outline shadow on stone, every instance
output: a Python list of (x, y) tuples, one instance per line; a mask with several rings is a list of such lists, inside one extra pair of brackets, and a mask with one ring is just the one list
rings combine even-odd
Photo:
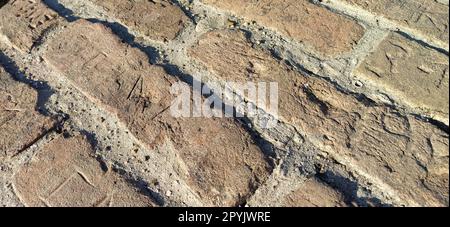
[(321, 180), (337, 190), (343, 194), (345, 203), (351, 206), (356, 204), (357, 206), (364, 207), (391, 207), (391, 205), (383, 203), (382, 201), (377, 198), (371, 197), (362, 197), (357, 193), (360, 189), (357, 182), (351, 180), (343, 176), (341, 176), (331, 171), (327, 171), (319, 174), (316, 176)]
[(0, 0), (0, 8), (1, 8), (9, 2), (9, 0)]
[(58, 0), (44, 0), (45, 4), (54, 11), (60, 16), (64, 18), (69, 22), (74, 22), (81, 19), (84, 19), (92, 23), (101, 24), (108, 28), (125, 43), (144, 52), (149, 58), (150, 64), (154, 64), (158, 61), (159, 57), (158, 51), (154, 47), (144, 46), (136, 42), (135, 41), (135, 36), (130, 33), (126, 27), (116, 22), (110, 22), (102, 20), (95, 18), (82, 18), (74, 15), (73, 11), (60, 4)]
[(36, 106), (36, 110), (40, 113), (46, 116), (50, 116), (49, 112), (45, 106), (49, 99), (54, 93), (51, 87), (45, 82), (39, 81), (35, 81), (28, 78), (25, 75), (19, 68), (14, 61), (4, 54), (5, 53), (0, 52), (0, 64), (5, 70), (7, 72), (11, 75), (13, 79), (17, 81), (28, 85), (34, 89), (38, 92), (38, 96)]
[(130, 176), (130, 174), (126, 171), (121, 168), (118, 164), (114, 164), (113, 167), (113, 171), (119, 174), (131, 185), (137, 188), (141, 194), (142, 194), (153, 200), (156, 204), (156, 205), (161, 206), (161, 207), (166, 205), (165, 199), (158, 193), (152, 190), (151, 190), (150, 186), (145, 180), (138, 178)]

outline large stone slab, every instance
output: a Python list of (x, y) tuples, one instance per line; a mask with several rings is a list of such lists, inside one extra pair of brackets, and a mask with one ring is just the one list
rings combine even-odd
[(34, 142), (47, 133), (47, 131), (53, 127), (54, 121), (49, 117), (43, 115), (37, 110), (38, 96), (38, 92), (24, 83), (14, 80), (12, 76), (4, 70), (4, 69), (0, 64), (0, 157), (14, 156), (15, 155), (32, 145)]
[(366, 172), (378, 178), (398, 191), (404, 200), (414, 200), (423, 205), (434, 206), (448, 206), (448, 163), (449, 151), (448, 133), (433, 125), (409, 115), (404, 115), (391, 108), (373, 103), (368, 100), (360, 100), (352, 95), (341, 92), (330, 83), (315, 77), (300, 74), (287, 65), (272, 58), (270, 54), (260, 50), (253, 49), (243, 33), (235, 30), (222, 30), (207, 33), (189, 51), (189, 55), (201, 65), (217, 76), (220, 80), (239, 82), (279, 82), (279, 114), (284, 121), (297, 127), (301, 130), (318, 146), (336, 153), (340, 156), (354, 159), (359, 167)]
[(113, 170), (109, 168), (107, 164), (98, 161), (94, 155), (94, 151), (89, 142), (83, 135), (79, 135), (69, 138), (59, 137), (39, 149), (31, 162), (21, 167), (14, 180), (14, 186), (20, 199), (26, 206), (75, 207), (112, 206), (116, 207), (155, 206), (154, 201), (148, 195), (147, 189), (142, 189), (134, 186), (132, 181), (128, 180)]
[(258, 185), (264, 181), (270, 172), (270, 168), (263, 153), (253, 141), (245, 129), (232, 119), (198, 118), (175, 118), (170, 115), (169, 109), (175, 97), (170, 91), (171, 86), (179, 81), (165, 72), (163, 68), (150, 65), (147, 56), (142, 52), (123, 43), (101, 24), (94, 24), (81, 20), (71, 25), (51, 41), (44, 55), (45, 60), (68, 78), (82, 91), (100, 104), (108, 106), (111, 111), (115, 112), (137, 138), (146, 143), (149, 149), (157, 149), (166, 144), (170, 144), (175, 147), (188, 169), (189, 176), (187, 180), (204, 200), (205, 204), (216, 205), (236, 205), (244, 198)]
[(364, 28), (351, 19), (345, 17), (313, 4), (307, 0), (229, 0), (225, 1), (219, 0), (201, 0), (206, 4), (225, 10), (231, 11), (239, 16), (272, 28), (288, 36), (313, 48), (321, 54), (334, 56), (351, 51), (353, 47), (360, 39), (364, 33)]
[(405, 38), (400, 35), (393, 33), (386, 38), (376, 49), (355, 71), (356, 76), (369, 80), (376, 84), (385, 88), (403, 100), (410, 103), (413, 107), (418, 107), (443, 119), (448, 119), (449, 107), (449, 63), (448, 56), (429, 48), (425, 47)]
[(184, 27), (188, 19), (182, 10), (169, 1), (165, 0), (154, 1), (142, 0), (127, 1), (119, 0), (90, 0), (94, 3), (104, 8), (112, 17), (116, 18), (129, 27), (143, 35), (159, 41), (168, 41), (173, 40)]
[(449, 38), (449, 18), (448, 1), (430, 0), (343, 0), (346, 2), (358, 6), (375, 14), (380, 15), (400, 24), (417, 30), (429, 36), (440, 40), (447, 43)]

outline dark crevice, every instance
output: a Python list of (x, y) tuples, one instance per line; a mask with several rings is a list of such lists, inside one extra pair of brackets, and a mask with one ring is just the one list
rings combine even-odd
[(421, 40), (419, 40), (406, 33), (401, 31), (397, 31), (397, 33), (405, 37), (406, 38), (418, 43), (418, 44), (427, 48), (433, 49), (434, 50), (445, 55), (449, 56), (449, 52), (447, 50), (437, 47), (431, 45)]
[(120, 164), (115, 163), (112, 167), (112, 170), (117, 173), (121, 175), (130, 185), (138, 189), (140, 193), (146, 196), (152, 200), (156, 205), (162, 207), (166, 205), (166, 202), (164, 198), (158, 193), (152, 190), (147, 182), (143, 179), (131, 176), (128, 172), (123, 169)]
[(329, 170), (326, 171), (318, 171), (317, 178), (327, 184), (341, 193), (344, 197), (344, 202), (349, 206), (370, 207), (390, 207), (393, 205), (383, 203), (380, 199), (372, 197), (361, 197), (357, 194), (360, 189), (358, 182), (355, 181), (348, 178), (335, 173)]
[(306, 94), (310, 102), (314, 103), (319, 106), (319, 108), (324, 115), (326, 116), (329, 114), (330, 110), (330, 109), (327, 103), (323, 102), (322, 100), (318, 98), (310, 88), (306, 87), (304, 87), (303, 90)]
[[(329, 78), (325, 78), (318, 75), (305, 68), (296, 62), (292, 67), (301, 73), (304, 77), (313, 77), (318, 78), (325, 81), (329, 83), (340, 92), (346, 95), (354, 97), (355, 99), (366, 107), (372, 107), (383, 106), (388, 108), (396, 112), (402, 112), (399, 107), (392, 104), (385, 103), (379, 104), (362, 93), (358, 93), (350, 91), (344, 88), (336, 82)], [(420, 120), (429, 123), (435, 126), (441, 130), (449, 134), (449, 126), (442, 122), (438, 120), (427, 117), (421, 116), (420, 114), (410, 113), (405, 114), (408, 115), (413, 116)], [(393, 103), (394, 103), (394, 100), (389, 100)], [(389, 98), (386, 94), (385, 97)]]
[(71, 10), (65, 7), (64, 5), (60, 4), (58, 0), (43, 0), (44, 3), (50, 8), (59, 14), (59, 16), (63, 17), (64, 18), (69, 22), (73, 22), (79, 19), (80, 19), (80, 17), (74, 16), (74, 12)]
[(14, 80), (28, 85), (37, 91), (38, 93), (37, 101), (35, 109), (43, 115), (47, 116), (51, 116), (51, 115), (45, 106), (49, 99), (54, 93), (54, 90), (45, 82), (32, 80), (26, 77), (26, 76), (19, 68), (13, 60), (7, 56), (2, 52), (0, 52), (0, 64), (5, 70), (7, 72), (11, 75)]
[(12, 159), (13, 158), (18, 156), (27, 150), (32, 146), (42, 139), (47, 135), (53, 131), (55, 130), (56, 126), (56, 125), (49, 129), (44, 131), (29, 143), (27, 144), (26, 144), (12, 155)]
[(90, 18), (85, 20), (94, 23), (101, 24), (108, 28), (125, 43), (129, 45), (134, 48), (136, 48), (143, 52), (148, 56), (150, 64), (154, 65), (158, 61), (160, 57), (159, 56), (158, 51), (156, 48), (149, 46), (145, 46), (136, 42), (135, 40), (135, 36), (130, 33), (126, 27), (116, 22), (109, 22)]
[[(291, 70), (295, 70), (300, 72), (303, 76), (308, 77), (312, 77), (317, 78), (326, 82), (330, 84), (340, 92), (346, 95), (352, 96), (353, 97), (365, 106), (368, 107), (374, 107), (379, 105), (376, 102), (369, 98), (365, 95), (360, 93), (350, 91), (331, 79), (331, 78), (321, 76), (316, 74), (297, 63), (293, 63), (289, 61), (288, 61), (293, 69)], [(397, 108), (393, 105), (389, 104), (383, 104), (383, 105), (394, 109)], [(291, 65), (294, 64), (296, 65)]]
[[(141, 179), (133, 177), (126, 171), (119, 167), (120, 165), (115, 164), (110, 168), (107, 161), (104, 160), (101, 156), (97, 155), (95, 160), (98, 161), (100, 167), (104, 173), (112, 170), (117, 173), (126, 180), (127, 183), (138, 190), (139, 193), (147, 197), (158, 206), (164, 206), (165, 202), (163, 197), (162, 197), (157, 193), (151, 190), (148, 183)], [(85, 130), (80, 130), (79, 133), (85, 137), (90, 145), (93, 151), (97, 151), (99, 143), (95, 133), (92, 133)], [(53, 129), (59, 133), (62, 133), (65, 138), (69, 138), (73, 136), (73, 134), (64, 129), (64, 123), (62, 123), (59, 130), (60, 131)], [(67, 136), (64, 134), (67, 133)]]
[(26, 77), (25, 73), (22, 72), (13, 60), (0, 51), (0, 67), (3, 67), (7, 73), (11, 76), (13, 80), (27, 85), (37, 91), (37, 99), (35, 107), (36, 111), (45, 116), (53, 118), (55, 122), (51, 128), (45, 130), (37, 136), (34, 140), (29, 143), (25, 145), (12, 156), (14, 157), (19, 155), (28, 149), (47, 135), (52, 132), (57, 132), (62, 126), (66, 120), (66, 118), (62, 116), (57, 115), (57, 116), (51, 114), (49, 110), (45, 106), (49, 99), (54, 93), (53, 89), (45, 82), (32, 80)]
[[(93, 23), (98, 23), (107, 27), (125, 43), (144, 52), (150, 60), (150, 63), (162, 67), (168, 74), (178, 78), (192, 87), (195, 79), (190, 75), (183, 73), (178, 66), (166, 62), (163, 64), (157, 64), (160, 57), (156, 48), (140, 44), (135, 41), (135, 36), (131, 34), (125, 26), (115, 22), (114, 23), (92, 18), (82, 18), (75, 16), (73, 12), (62, 5), (56, 0), (44, 0), (48, 7), (49, 7), (55, 11), (61, 16), (65, 18), (70, 22), (73, 22), (80, 19), (84, 19)], [(236, 122), (244, 128), (251, 136), (256, 145), (260, 148), (265, 156), (267, 162), (269, 163), (271, 172), (274, 166), (272, 159), (277, 154), (275, 154), (273, 145), (266, 141), (254, 130), (250, 126), (250, 119), (245, 117), (241, 118), (233, 118)], [(142, 180), (130, 180), (134, 185), (141, 189), (143, 193), (150, 196), (155, 200), (157, 204), (161, 206), (165, 204), (163, 197), (149, 189), (148, 184)], [(246, 201), (256, 190), (263, 182), (255, 182), (252, 186), (251, 193), (240, 200), (238, 205), (245, 205)], [(223, 104), (222, 110), (229, 109), (233, 109), (234, 116), (236, 116), (237, 110), (233, 107)], [(184, 8), (175, 1), (174, 2), (182, 9)], [(193, 15), (188, 15), (192, 19)], [(207, 85), (202, 84), (202, 88)]]
[(86, 138), (91, 146), (92, 150), (95, 151), (97, 150), (98, 146), (99, 143), (97, 138), (95, 134), (91, 132), (89, 132), (85, 130), (80, 130), (80, 134), (81, 134), (86, 137)]
[(172, 4), (176, 5), (179, 9), (183, 11), (183, 12), (194, 24), (195, 26), (197, 23), (196, 16), (189, 10), (184, 7), (178, 0), (169, 0)]
[(248, 200), (251, 199), (257, 190), (261, 185), (254, 182), (249, 182), (248, 188), (249, 186), (250, 192), (247, 194), (243, 195), (239, 195), (239, 196), (237, 203), (233, 206), (236, 207), (246, 207), (248, 203)]
[[(148, 197), (153, 202), (159, 206), (164, 206), (165, 202), (163, 197), (157, 193), (151, 190), (148, 183), (141, 179), (133, 177), (126, 171), (117, 164), (113, 164), (111, 170), (117, 173), (123, 177), (130, 185), (138, 189), (139, 193)], [(80, 134), (85, 136), (90, 144), (93, 151), (97, 151), (99, 143), (95, 133), (89, 132), (85, 130), (80, 130)], [(104, 173), (110, 171), (110, 169), (107, 163), (101, 156), (97, 156), (96, 159), (99, 163), (100, 167)]]
[(430, 118), (426, 118), (416, 114), (414, 116), (418, 119), (422, 121), (428, 122), (429, 123), (439, 129), (447, 134), (449, 134), (449, 126), (444, 123), (441, 122), (437, 120)]
[(45, 41), (51, 33), (51, 32), (55, 30), (56, 26), (57, 25), (51, 25), (51, 26), (47, 28), (43, 31), (42, 30), (42, 34), (38, 37), (36, 41), (34, 41), (30, 49), (30, 53), (31, 52), (36, 49), (37, 49), (42, 45), (46, 42)]
[[(93, 23), (99, 23), (109, 28), (125, 43), (131, 46), (140, 50), (146, 54), (150, 60), (150, 63), (161, 67), (170, 75), (174, 76), (178, 78), (192, 87), (195, 79), (190, 75), (184, 73), (180, 70), (178, 66), (166, 62), (163, 64), (157, 64), (159, 59), (159, 55), (157, 49), (149, 46), (145, 46), (136, 42), (135, 41), (135, 37), (129, 32), (127, 28), (122, 25), (118, 23), (113, 23), (91, 18), (85, 20), (87, 20)], [(244, 117), (240, 119), (235, 119), (249, 132), (266, 155), (268, 157), (274, 157), (273, 147), (263, 142), (264, 141), (254, 130), (249, 127), (250, 120)], [(74, 16), (72, 11), (66, 8), (62, 5), (56, 0), (43, 0), (46, 4), (60, 15), (66, 18), (70, 18), (69, 22), (72, 22), (82, 18)], [(232, 109), (235, 116), (237, 112), (236, 108), (223, 104), (222, 110), (228, 109)], [(202, 88), (208, 85), (202, 84)]]
[(0, 9), (9, 2), (8, 1), (8, 0), (0, 0)]
[(0, 8), (1, 8), (9, 2), (9, 0), (0, 0)]
[[(260, 134), (254, 130), (251, 126), (253, 122), (247, 117), (232, 117), (236, 122), (243, 127), (252, 138), (254, 142), (258, 145), (268, 159), (274, 158), (276, 156), (273, 145), (262, 138)], [(176, 77), (187, 84), (193, 88), (195, 83), (199, 83), (201, 85), (199, 89), (203, 89), (205, 87), (209, 87), (208, 85), (195, 79), (194, 77), (181, 71), (178, 66), (171, 64), (168, 63), (164, 64), (158, 64), (158, 66), (163, 67), (168, 74), (172, 76)], [(222, 102), (221, 110), (223, 114), (227, 110), (233, 110), (233, 116), (237, 116), (238, 111), (235, 107), (226, 104)], [(219, 100), (223, 100), (215, 94), (213, 94), (208, 96), (204, 96), (204, 98), (210, 98), (214, 96)], [(272, 161), (267, 161), (271, 164), (272, 169), (274, 164), (270, 162)], [(194, 91), (200, 93), (202, 91)], [(212, 88), (207, 90), (213, 90)]]
[(106, 27), (110, 29), (114, 34), (120, 38), (122, 42), (127, 44), (131, 46), (138, 49), (143, 52), (148, 56), (150, 64), (155, 64), (159, 59), (159, 55), (157, 49), (153, 47), (147, 46), (142, 45), (134, 41), (136, 37), (129, 32), (128, 28), (119, 23), (115, 22), (110, 22), (93, 18), (82, 18), (74, 15), (73, 11), (60, 4), (58, 0), (44, 0), (44, 3), (50, 8), (56, 12), (62, 17), (63, 17), (69, 22), (74, 22), (78, 20), (83, 19), (95, 24), (101, 24)]

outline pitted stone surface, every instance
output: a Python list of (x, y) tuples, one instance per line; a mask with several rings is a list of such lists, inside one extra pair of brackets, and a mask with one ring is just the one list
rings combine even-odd
[(16, 188), (18, 195), (27, 206), (51, 206), (60, 207), (75, 206), (80, 207), (103, 206), (156, 206), (151, 198), (144, 194), (128, 180), (121, 176), (104, 163), (100, 162), (95, 158), (94, 153), (88, 140), (82, 134), (71, 138), (65, 138), (61, 137), (56, 139), (41, 149), (35, 157), (26, 165), (20, 169), (15, 178), (14, 187)]
[[(175, 0), (104, 0), (0, 0), (0, 206), (307, 206), (449, 206), (448, 49), (448, 0), (415, 0), (371, 1), (337, 0), (321, 1), (299, 0)], [(260, 118), (174, 117), (171, 108), (180, 95), (172, 92), (175, 86), (189, 92), (180, 97), (195, 103), (194, 81), (201, 77), (208, 86), (230, 82), (277, 82), (279, 89), (279, 115), (276, 127), (267, 129), (259, 128)], [(257, 105), (260, 112), (271, 112), (268, 105), (257, 103), (248, 93), (237, 91), (237, 95)]]
[(248, 0), (231, 0), (227, 1), (215, 0), (202, 0), (205, 4), (209, 4), (232, 12), (249, 20), (255, 21), (270, 27), (312, 47), (316, 50), (323, 54), (330, 55), (335, 55), (350, 51), (355, 44), (357, 43), (364, 33), (364, 29), (354, 21), (340, 15), (335, 14), (313, 4), (306, 0), (264, 0), (260, 1)]
[(375, 13), (375, 14), (383, 16), (389, 19), (408, 26), (434, 38), (436, 38), (448, 43), (449, 35), (449, 20), (448, 1), (430, 0), (393, 0), (395, 1), (387, 0), (343, 0), (345, 1)]
[(182, 10), (169, 1), (165, 0), (157, 1), (140, 0), (134, 1), (110, 0), (91, 0), (96, 4), (105, 8), (107, 12), (124, 23), (126, 25), (134, 29), (141, 34), (160, 41), (166, 41), (174, 39), (183, 28), (188, 19), (184, 14)]
[[(269, 167), (262, 152), (251, 140), (250, 136), (238, 123), (228, 119), (216, 119), (212, 118), (204, 119), (176, 119), (170, 116), (169, 108), (175, 96), (170, 93), (170, 87), (178, 81), (169, 75), (160, 67), (151, 66), (148, 62), (148, 58), (138, 50), (122, 44), (113, 34), (100, 24), (94, 24), (84, 21), (80, 21), (64, 31), (53, 40), (44, 56), (47, 61), (69, 78), (90, 96), (111, 107), (128, 126), (135, 135), (147, 144), (149, 149), (156, 149), (168, 143), (176, 148), (188, 168), (189, 180), (206, 202), (218, 205), (235, 205), (255, 186), (264, 181), (268, 174)], [(230, 176), (223, 180), (223, 175)]]
[[(431, 205), (444, 205), (448, 203), (448, 198), (443, 200), (434, 197), (437, 192), (418, 186), (428, 179), (442, 179), (440, 188), (448, 187), (444, 182), (448, 181), (448, 173), (444, 170), (448, 169), (448, 134), (433, 125), (419, 120), (412, 116), (404, 115), (388, 107), (374, 105), (366, 101), (359, 101), (353, 96), (342, 93), (331, 85), (319, 79), (297, 73), (288, 66), (275, 60), (267, 53), (253, 49), (242, 32), (230, 30), (207, 33), (199, 41), (189, 52), (191, 56), (199, 61), (209, 70), (225, 81), (279, 82), (280, 114), (282, 118), (306, 132), (310, 138), (322, 147), (326, 147), (346, 156), (354, 157), (365, 170), (381, 178), (393, 187), (404, 193), (406, 197), (411, 197)], [(434, 135), (442, 144), (442, 151), (444, 155), (440, 157), (434, 155), (433, 147), (429, 142)]]
[(378, 46), (377, 50), (366, 59), (355, 72), (356, 76), (362, 77), (384, 86), (389, 89), (399, 93), (401, 97), (413, 103), (417, 106), (439, 114), (444, 118), (448, 116), (449, 102), (449, 73), (448, 56), (429, 48), (423, 47), (416, 43), (409, 41), (397, 34), (392, 34)]

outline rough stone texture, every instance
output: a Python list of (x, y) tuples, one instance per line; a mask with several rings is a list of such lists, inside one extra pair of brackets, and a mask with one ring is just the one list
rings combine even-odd
[(377, 48), (375, 52), (366, 59), (355, 72), (356, 75), (382, 85), (389, 89), (399, 93), (402, 98), (411, 102), (420, 107), (436, 112), (440, 112), (440, 115), (448, 116), (449, 104), (449, 83), (448, 56), (429, 48), (423, 47), (416, 43), (408, 40), (395, 33), (385, 39)]
[[(0, 4), (0, 58), (7, 71), (0, 69), (0, 206), (241, 206), (449, 206), (448, 63), (448, 13), (443, 6), (448, 6), (448, 0), (426, 1), (389, 1), (231, 0), (227, 1), (207, 0), (100, 1), (94, 0), (11, 0)], [(204, 82), (279, 82), (279, 120), (276, 128), (264, 129), (258, 127), (259, 119), (211, 118), (174, 118), (169, 111), (176, 96), (170, 92), (174, 83), (192, 91), (192, 79), (207, 78)], [(39, 80), (54, 91), (50, 97), (37, 88)], [(46, 110), (47, 118), (37, 111), (38, 107)], [(262, 112), (268, 107), (258, 106)], [(60, 119), (57, 124), (51, 119)]]
[(313, 4), (306, 0), (264, 0), (260, 1), (248, 0), (231, 0), (227, 1), (215, 0), (202, 0), (202, 2), (231, 11), (239, 16), (247, 18), (249, 20), (253, 20), (277, 30), (299, 41), (305, 43), (321, 53), (328, 55), (334, 55), (345, 52), (350, 51), (363, 35), (364, 29), (354, 21), (326, 10)]
[(366, 10), (368, 10), (377, 14), (405, 25), (411, 28), (416, 29), (432, 37), (448, 43), (449, 35), (449, 18), (448, 1), (430, 0), (344, 0), (344, 1), (361, 7)]
[(96, 4), (105, 8), (105, 10), (113, 16), (121, 21), (127, 26), (131, 27), (136, 31), (150, 38), (162, 41), (173, 40), (184, 26), (188, 18), (186, 17), (181, 9), (175, 6), (171, 2), (164, 0), (157, 1), (139, 0), (134, 1), (112, 0), (91, 0)]
[(20, 199), (28, 206), (39, 206), (62, 207), (73, 206), (80, 207), (103, 206), (125, 207), (134, 206), (156, 206), (152, 199), (143, 193), (144, 189), (140, 189), (132, 185), (132, 180), (128, 180), (121, 176), (106, 164), (99, 161), (95, 158), (94, 153), (88, 140), (82, 134), (71, 138), (64, 138), (61, 136), (40, 149), (30, 162), (21, 168), (15, 177), (14, 186)]
[(284, 64), (278, 62), (267, 53), (253, 49), (242, 32), (230, 30), (207, 33), (200, 40), (189, 52), (191, 56), (203, 63), (207, 68), (225, 81), (233, 81), (278, 82), (280, 91), (280, 115), (287, 121), (295, 125), (306, 132), (311, 139), (321, 146), (347, 156), (352, 157), (368, 172), (383, 179), (387, 183), (409, 197), (429, 205), (448, 205), (448, 193), (442, 194), (438, 191), (423, 186), (427, 181), (440, 182), (437, 188), (446, 189), (448, 180), (448, 134), (434, 126), (408, 115), (404, 115), (388, 107), (378, 106), (366, 101), (359, 101), (350, 95), (340, 92), (330, 84), (319, 79), (303, 75), (294, 71)]
[(291, 207), (345, 207), (344, 197), (341, 193), (324, 183), (319, 180), (313, 178), (308, 180), (302, 184), (300, 188), (290, 194), (286, 197), (284, 202), (284, 206)]
[[(178, 81), (167, 75), (161, 67), (150, 66), (147, 57), (136, 49), (124, 45), (108, 30), (100, 24), (94, 24), (84, 21), (80, 21), (68, 28), (53, 40), (44, 56), (47, 61), (53, 65), (82, 89), (103, 103), (113, 108), (136, 136), (147, 144), (151, 150), (168, 143), (175, 147), (186, 164), (190, 175), (189, 180), (194, 186), (205, 202), (218, 205), (237, 205), (252, 188), (263, 182), (269, 173), (269, 167), (265, 160), (264, 155), (252, 141), (249, 135), (234, 120), (222, 119), (173, 119), (168, 108), (175, 97), (170, 94), (170, 86)], [(222, 176), (228, 176), (225, 180)]]
[[(12, 0), (4, 6), (0, 12), (0, 32), (4, 35), (9, 38), (11, 42), (23, 51), (29, 51), (45, 31), (51, 29), (59, 21), (57, 13), (48, 8), (43, 2), (42, 0)], [(10, 22), (14, 21), (14, 23)]]
[(53, 125), (53, 121), (50, 117), (46, 117), (42, 115), (37, 111), (38, 93), (33, 89), (27, 85), (14, 80), (11, 75), (6, 72), (0, 64), (0, 157), (10, 156), (15, 155), (32, 144), (49, 130)]

